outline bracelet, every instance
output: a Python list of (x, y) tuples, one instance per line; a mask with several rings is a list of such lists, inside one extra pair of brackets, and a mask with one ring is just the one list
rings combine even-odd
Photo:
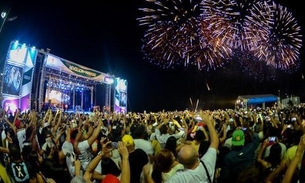
[(102, 157), (103, 156), (103, 152), (101, 151), (97, 154)]

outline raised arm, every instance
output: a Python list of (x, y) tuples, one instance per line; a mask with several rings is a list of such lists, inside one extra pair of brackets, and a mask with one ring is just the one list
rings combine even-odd
[(95, 141), (100, 133), (102, 125), (103, 125), (102, 119), (100, 118), (99, 117), (98, 124), (94, 130), (91, 136), (89, 137), (88, 142), (90, 145)]
[(294, 173), (297, 168), (298, 164), (301, 160), (304, 152), (305, 146), (305, 135), (303, 135), (299, 143), (296, 154), (292, 161), (290, 163), (287, 170), (286, 171), (282, 181), (282, 183), (290, 183), (294, 174)]
[(122, 157), (121, 170), (122, 170), (121, 177), (121, 183), (130, 183), (130, 170), (129, 157), (129, 153), (126, 147), (123, 142), (119, 142), (118, 145), (118, 149)]
[(218, 150), (219, 144), (219, 138), (214, 126), (212, 118), (213, 117), (209, 115), (208, 112), (202, 112), (201, 115), (201, 117), (206, 124), (208, 128), (210, 136), (210, 147), (215, 148), (217, 150)]
[[(87, 182), (92, 182), (92, 179), (93, 173), (96, 167), (103, 157), (110, 151), (112, 150), (108, 148), (107, 149), (107, 144), (108, 145), (112, 142), (110, 141), (106, 142), (108, 143), (103, 143), (102, 148), (102, 149), (89, 164), (86, 169), (84, 174), (83, 177)], [(104, 142), (105, 138), (101, 138), (101, 139), (100, 143)]]
[[(53, 129), (52, 127), (52, 133), (55, 134), (61, 123), (62, 117), (62, 111), (57, 111), (57, 112), (54, 119), (52, 123), (54, 124), (52, 125), (56, 125), (54, 127)], [(56, 118), (57, 120), (57, 121), (56, 124), (55, 124)], [(58, 115), (59, 115), (58, 120), (57, 118)]]
[(16, 126), (11, 123), (10, 122), (5, 116), (4, 119), (8, 125), (9, 125), (12, 130), (13, 128), (14, 133), (17, 134), (17, 130)]

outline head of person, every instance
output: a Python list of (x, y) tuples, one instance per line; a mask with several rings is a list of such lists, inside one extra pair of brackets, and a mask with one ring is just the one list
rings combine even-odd
[(238, 129), (234, 131), (232, 135), (232, 148), (236, 148), (243, 147), (245, 143), (245, 135), (243, 130)]
[(163, 124), (160, 128), (159, 130), (161, 135), (163, 134), (167, 134), (169, 130), (169, 127), (165, 124)]
[(18, 145), (13, 144), (13, 146), (12, 144), (9, 148), (10, 153), (9, 153), (10, 155), (10, 159), (11, 157), (12, 161), (21, 161), (22, 159), (22, 155), (21, 153)]
[(281, 159), (281, 155), (282, 149), (280, 144), (279, 143), (275, 143), (271, 145), (270, 149), (270, 153), (268, 157), (267, 156), (266, 160), (273, 165), (278, 164), (280, 163)]
[(122, 138), (122, 142), (124, 143), (127, 148), (129, 152), (133, 151), (135, 148), (134, 140), (132, 136), (127, 134), (125, 134)]
[(178, 153), (178, 159), (181, 164), (187, 169), (191, 169), (195, 166), (198, 161), (199, 156), (198, 153), (193, 146), (189, 145), (184, 145), (180, 150)]
[(201, 130), (197, 130), (195, 134), (194, 139), (195, 140), (199, 142), (203, 141), (205, 137), (203, 131)]
[(177, 156), (177, 151), (176, 153), (177, 144), (177, 140), (174, 136), (170, 136), (167, 140), (164, 148), (169, 150), (173, 153), (176, 158)]
[(153, 168), (152, 175), (152, 179), (157, 183), (162, 182), (162, 172), (166, 172), (170, 171), (171, 167), (175, 160), (175, 156), (174, 155), (171, 151), (167, 149), (164, 149), (159, 152), (158, 152), (154, 158)]
[(121, 174), (121, 171), (113, 160), (109, 157), (104, 157), (101, 162), (102, 170), (102, 175), (105, 175), (109, 174), (113, 175), (118, 176)]
[(133, 138), (137, 139), (141, 139), (145, 137), (146, 129), (146, 127), (144, 125), (140, 125), (136, 127), (132, 132), (132, 134)]
[(169, 171), (172, 165), (175, 160), (175, 156), (174, 155), (170, 150), (166, 149), (163, 149), (159, 152), (158, 152), (154, 158), (154, 165), (155, 163), (156, 167), (160, 167), (159, 168), (162, 172), (166, 172)]
[(75, 176), (71, 179), (70, 183), (86, 183), (86, 181), (83, 177), (79, 176)]
[(198, 151), (199, 157), (200, 158), (206, 153), (210, 145), (211, 144), (207, 141), (203, 141), (205, 140), (201, 141), (200, 142)]

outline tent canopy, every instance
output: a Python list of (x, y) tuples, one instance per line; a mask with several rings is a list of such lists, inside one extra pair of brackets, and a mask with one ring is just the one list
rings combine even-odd
[(270, 94), (261, 94), (259, 95), (246, 95), (238, 96), (238, 99), (241, 100), (246, 101), (247, 105), (257, 104), (261, 104), (271, 102), (276, 102), (278, 101), (278, 97), (276, 95)]

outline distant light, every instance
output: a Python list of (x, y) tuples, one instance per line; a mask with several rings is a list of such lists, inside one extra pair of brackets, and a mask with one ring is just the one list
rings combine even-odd
[(37, 48), (34, 46), (32, 46), (31, 49), (33, 51)]
[(22, 47), (26, 47), (26, 44), (24, 43), (23, 42)]
[(19, 41), (16, 40), (13, 45), (12, 48), (13, 49), (17, 49), (19, 45)]
[(115, 86), (121, 90), (127, 90), (127, 80), (122, 79), (118, 78), (116, 78), (117, 82), (117, 86)]
[(105, 76), (104, 81), (106, 84), (110, 84), (114, 83), (114, 79), (110, 77), (106, 77)]
[(4, 19), (7, 15), (7, 13), (6, 12), (2, 12), (1, 14), (1, 18)]

